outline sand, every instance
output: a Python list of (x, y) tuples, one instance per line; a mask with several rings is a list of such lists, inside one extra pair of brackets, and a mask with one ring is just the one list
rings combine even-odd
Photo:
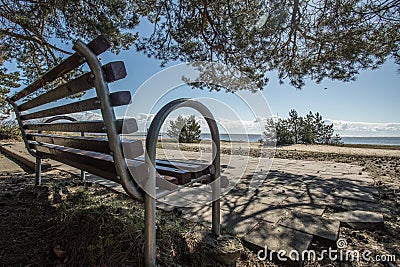
[(277, 150), (302, 151), (309, 152), (332, 153), (339, 154), (355, 155), (374, 156), (383, 156), (400, 157), (400, 150), (379, 149), (375, 148), (363, 148), (343, 147), (339, 146), (317, 145), (309, 145), (298, 144), (294, 145), (279, 147), (278, 146)]
[[(373, 156), (382, 157), (388, 156), (389, 157), (400, 157), (400, 149), (385, 149), (380, 147), (374, 148), (373, 147), (369, 148), (349, 147), (343, 146), (319, 145), (312, 145), (297, 144), (293, 145), (282, 146), (276, 147), (276, 150), (281, 152), (288, 151), (310, 152), (325, 153), (331, 153), (343, 155)], [(243, 154), (240, 151), (244, 152), (250, 148), (252, 154), (257, 155), (256, 151), (260, 151), (261, 147), (259, 143), (221, 142), (221, 149), (222, 153), (231, 150), (235, 151), (234, 154)], [(200, 148), (207, 151), (210, 147), (210, 141), (203, 141), (199, 144), (182, 144), (180, 149), (187, 150), (196, 150)], [(172, 149), (177, 144), (166, 143), (166, 148)]]

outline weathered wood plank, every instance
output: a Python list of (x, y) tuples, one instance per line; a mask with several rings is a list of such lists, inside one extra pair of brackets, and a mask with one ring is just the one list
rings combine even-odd
[[(39, 156), (50, 158), (88, 172), (115, 182), (120, 183), (119, 179), (117, 176), (113, 159), (111, 155), (71, 148), (48, 144), (41, 144), (37, 142), (32, 142), (30, 145), (32, 149), (36, 150)], [(130, 161), (128, 166), (134, 174), (140, 177), (147, 177), (147, 169), (143, 162), (135, 161)]]
[[(22, 120), (27, 120), (46, 117), (55, 116), (64, 114), (68, 114), (80, 112), (100, 109), (100, 103), (97, 97), (92, 98), (80, 101), (47, 109), (28, 114), (20, 116)], [(110, 102), (112, 107), (127, 105), (131, 101), (131, 96), (129, 91), (119, 91), (121, 92), (110, 93)]]
[[(54, 89), (44, 93), (18, 106), (19, 111), (23, 111), (49, 103), (72, 95), (86, 91), (94, 87), (94, 78), (91, 73), (85, 73), (79, 77), (59, 86)], [(112, 82), (126, 77), (126, 72), (124, 64), (121, 60), (116, 62), (111, 62), (102, 67), (106, 75), (106, 82)]]
[(50, 158), (63, 163), (99, 176), (119, 183), (119, 179), (117, 179), (116, 171), (112, 157), (110, 155), (98, 153), (90, 151), (83, 151), (78, 149), (70, 148), (47, 144), (40, 144), (36, 142), (33, 142), (30, 144), (32, 149), (35, 149), (38, 155), (44, 157)]
[[(36, 91), (50, 82), (51, 82), (63, 75), (78, 67), (84, 63), (86, 60), (77, 53), (75, 53), (69, 57), (49, 71), (42, 76), (42, 77), (31, 84), (24, 89), (18, 92), (13, 96), (11, 98), (12, 101), (16, 101)], [(100, 35), (88, 44), (89, 48), (97, 55), (98, 55), (110, 48), (110, 43), (106, 40), (105, 36)]]
[(183, 185), (191, 181), (191, 173), (187, 171), (180, 169), (173, 168), (164, 166), (156, 165), (156, 169), (159, 174), (164, 175), (176, 177), (178, 180), (179, 184)]
[(123, 153), (125, 158), (127, 159), (131, 159), (138, 160), (136, 159), (144, 154), (143, 143), (139, 140), (133, 140), (125, 139), (122, 141)]
[[(185, 184), (191, 181), (191, 173), (187, 171), (179, 169), (168, 167), (157, 165), (156, 164), (156, 169), (159, 174), (169, 176), (175, 177), (178, 179), (178, 183), (181, 184)], [(144, 161), (135, 159), (137, 160), (126, 159), (126, 161), (128, 165), (132, 162), (137, 162), (144, 163)], [(143, 183), (145, 181), (143, 180), (139, 180), (139, 182)], [(143, 179), (147, 179), (147, 176), (143, 178)]]
[[(169, 181), (176, 181), (178, 184), (178, 179), (174, 177), (166, 176), (165, 177), (159, 176), (157, 174), (156, 181), (156, 186), (161, 189), (170, 190), (170, 191), (175, 190), (178, 188), (178, 185), (171, 182)], [(165, 178), (168, 177), (167, 179)]]
[[(156, 165), (159, 166), (167, 167), (175, 169), (179, 169), (184, 170), (190, 172), (191, 176), (191, 179), (199, 178), (201, 176), (206, 174), (210, 174), (210, 166), (205, 164), (201, 164), (187, 163), (184, 162), (164, 160), (156, 159)], [(144, 161), (144, 157), (139, 157), (138, 160)]]
[[(101, 153), (110, 154), (111, 150), (110, 151), (108, 139), (104, 138), (85, 137), (77, 136), (64, 136), (48, 134), (29, 133), (27, 136), (28, 140), (33, 141), (40, 143), (44, 143), (73, 148), (84, 150), (97, 152)], [(123, 146), (130, 150), (132, 154), (136, 153), (138, 156), (143, 154), (143, 149), (141, 141), (137, 140), (127, 140), (123, 142)]]
[[(107, 129), (103, 121), (99, 120), (95, 120), (91, 121), (79, 121), (75, 122), (55, 123), (38, 123), (26, 124), (22, 127), (27, 130), (46, 131), (72, 132), (83, 132), (102, 133), (106, 133)], [(126, 132), (134, 132), (138, 130), (136, 120), (132, 118), (128, 119), (120, 119), (116, 121), (116, 129), (118, 134), (121, 134), (123, 130)]]
[(30, 141), (35, 141), (42, 144), (44, 143), (49, 144), (68, 147), (79, 149), (92, 151), (109, 154), (110, 152), (108, 141), (106, 138), (92, 138), (76, 136), (62, 136), (49, 134), (45, 134), (29, 133), (26, 138)]

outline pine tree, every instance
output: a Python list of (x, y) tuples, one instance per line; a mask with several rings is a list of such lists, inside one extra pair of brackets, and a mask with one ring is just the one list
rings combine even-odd
[(310, 111), (302, 120), (302, 125), (301, 129), (300, 138), (301, 143), (309, 144), (313, 144), (315, 142), (315, 138), (316, 130), (314, 124), (314, 116), (312, 112)]
[(263, 138), (261, 141), (262, 144), (268, 146), (275, 145), (277, 141), (277, 124), (272, 118), (268, 118), (266, 122), (264, 134)]
[(177, 119), (173, 121), (170, 121), (170, 124), (168, 129), (167, 130), (167, 135), (171, 137), (179, 140), (179, 143), (196, 143), (201, 141), (200, 137), (201, 133), (201, 127), (199, 123), (196, 121), (194, 114), (186, 118), (180, 115), (179, 115)]
[(298, 115), (297, 111), (293, 109), (289, 112), (288, 124), (290, 125), (290, 129), (292, 132), (293, 137), (294, 141), (292, 141), (296, 144), (299, 143), (299, 134), (301, 122), (301, 118)]
[(334, 136), (333, 124), (327, 125), (322, 118), (322, 116), (317, 111), (314, 115), (311, 111), (304, 117), (299, 116), (296, 110), (290, 110), (288, 119), (268, 120), (265, 126), (266, 131), (264, 132), (263, 143), (268, 144), (275, 140), (277, 145), (292, 144), (296, 144), (300, 143), (307, 144), (332, 144), (336, 145), (341, 144), (341, 137), (337, 134)]

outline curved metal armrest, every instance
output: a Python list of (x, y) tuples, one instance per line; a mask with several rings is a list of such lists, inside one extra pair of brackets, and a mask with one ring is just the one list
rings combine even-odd
[(159, 133), (164, 122), (171, 112), (179, 108), (187, 107), (192, 108), (202, 114), (206, 121), (210, 129), (212, 140), (213, 141), (212, 154), (214, 156), (212, 165), (213, 165), (215, 169), (215, 173), (213, 179), (217, 179), (220, 175), (220, 140), (218, 127), (214, 118), (210, 110), (206, 106), (199, 102), (194, 100), (185, 98), (181, 98), (173, 101), (164, 106), (157, 114), (154, 118), (150, 126), (146, 139), (146, 151), (147, 155), (146, 158), (148, 158), (150, 166), (155, 166), (156, 152), (156, 146), (158, 139)]
[[(51, 123), (58, 120), (68, 120), (74, 122), (72, 121), (77, 121), (76, 119), (70, 116), (65, 115), (61, 115), (59, 116), (55, 116), (50, 118), (43, 122), (46, 123)], [(83, 135), (83, 132), (82, 133)]]
[(155, 266), (156, 244), (156, 227), (155, 223), (156, 219), (156, 170), (155, 166), (156, 152), (156, 145), (158, 140), (158, 136), (161, 128), (166, 119), (171, 112), (179, 108), (186, 107), (192, 108), (200, 112), (205, 119), (210, 129), (213, 143), (212, 147), (213, 163), (215, 173), (211, 176), (213, 180), (212, 187), (212, 231), (214, 235), (219, 236), (220, 232), (220, 201), (219, 199), (221, 190), (220, 173), (220, 140), (218, 128), (215, 120), (209, 109), (204, 105), (197, 101), (189, 99), (179, 99), (171, 102), (166, 105), (157, 113), (150, 126), (146, 140), (146, 154), (145, 158), (149, 171), (149, 176), (145, 184), (145, 243), (145, 266)]

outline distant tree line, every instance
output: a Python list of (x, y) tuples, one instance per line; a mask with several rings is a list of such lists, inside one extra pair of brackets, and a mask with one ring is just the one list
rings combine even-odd
[(19, 128), (18, 124), (16, 120), (12, 120), (8, 119), (7, 120), (3, 119), (3, 121), (0, 117), (0, 140), (9, 139), (21, 140), (21, 132)]
[(287, 119), (269, 119), (265, 127), (264, 137), (262, 141), (265, 144), (270, 144), (276, 142), (277, 145), (292, 144), (332, 144), (337, 145), (342, 144), (340, 136), (338, 134), (334, 134), (333, 124), (326, 124), (318, 112), (314, 114), (310, 111), (306, 116), (302, 117), (298, 115), (297, 111), (291, 110)]

